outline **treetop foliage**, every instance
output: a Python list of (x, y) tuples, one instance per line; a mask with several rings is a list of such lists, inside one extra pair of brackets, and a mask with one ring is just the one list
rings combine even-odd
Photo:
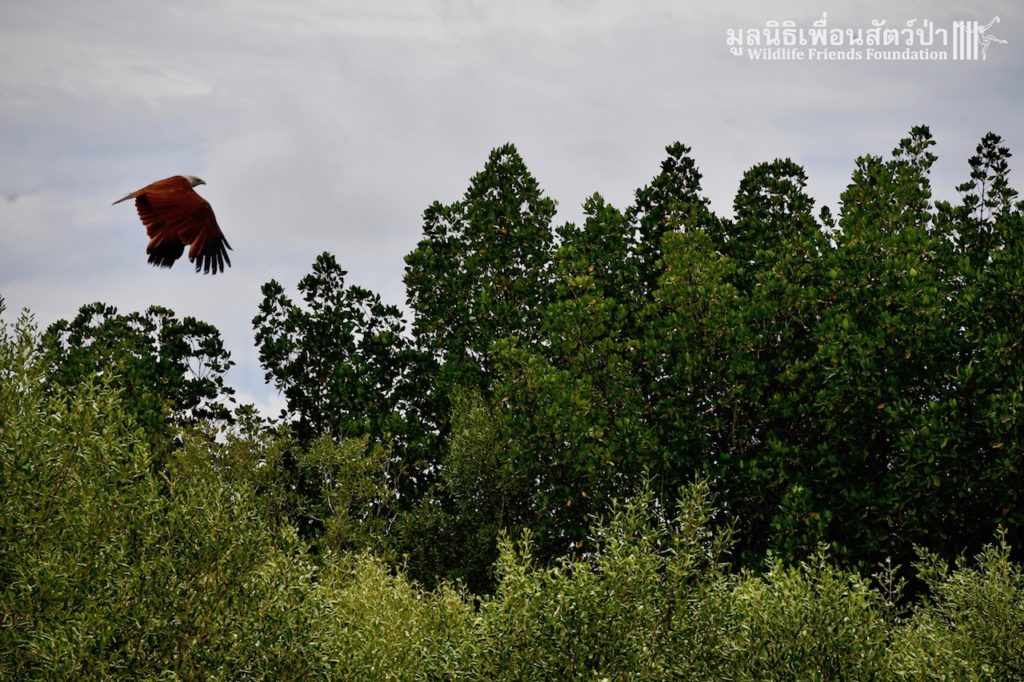
[[(1009, 182), (1011, 152), (991, 132), (981, 139), (955, 202), (934, 199), (929, 172), (936, 159), (929, 128), (918, 125), (886, 156), (860, 156), (834, 215), (808, 197), (806, 171), (790, 158), (756, 164), (742, 176), (729, 217), (712, 212), (690, 147), (674, 142), (657, 174), (622, 208), (593, 195), (584, 201), (582, 224), (555, 224), (555, 209), (512, 144), (495, 149), (460, 199), (426, 208), (421, 240), (406, 258), (407, 315), (356, 284), (330, 252), (320, 255), (292, 298), (278, 281), (266, 282), (253, 330), (266, 378), (286, 397), (286, 411), (269, 423), (234, 402), (222, 375), (231, 364), (215, 327), (156, 308), (126, 315), (95, 303), (36, 337), (26, 317), (2, 338), (4, 488), (7, 550), (2, 567), (5, 671), (54, 671), (58, 661), (100, 661), (64, 674), (113, 674), (145, 652), (150, 670), (194, 671), (277, 670), (299, 656), (310, 675), (379, 677), (410, 669), (425, 677), (690, 677), (848, 679), (940, 676), (1016, 679), (1023, 658), (993, 627), (1020, 630), (1020, 571), (1012, 548), (1024, 547), (1024, 348), (1024, 205)], [(262, 624), (255, 644), (201, 609)], [(63, 586), (73, 586), (84, 615), (64, 626)], [(173, 595), (137, 581), (149, 572), (182, 589)]]
[[(985, 135), (971, 161), (960, 204), (933, 201), (929, 176), (935, 144), (927, 127), (917, 126), (886, 156), (859, 157), (835, 217), (814, 207), (804, 169), (789, 158), (757, 164), (743, 175), (729, 218), (715, 215), (701, 189), (701, 174), (686, 144), (671, 144), (659, 173), (621, 210), (595, 194), (584, 202), (584, 222), (554, 226), (554, 208), (512, 145), (496, 148), (461, 200), (425, 210), (422, 240), (406, 259), (409, 323), (359, 287), (346, 286), (332, 257), (325, 253), (300, 285), (306, 307), (293, 306), (272, 281), (255, 324), (265, 367), (285, 393), (300, 428), (337, 435), (368, 434), (390, 450), (405, 480), (395, 518), (414, 575), (426, 580), (457, 574), (477, 586), (489, 584), (498, 531), (531, 528), (540, 556), (551, 558), (586, 548), (590, 519), (649, 479), (666, 498), (699, 475), (709, 481), (722, 501), (722, 520), (736, 525), (740, 563), (757, 566), (766, 551), (797, 561), (827, 542), (836, 557), (865, 569), (888, 557), (907, 565), (919, 544), (952, 558), (1004, 527), (1017, 546), (1021, 529), (1021, 370), (1012, 361), (1020, 352), (1021, 205), (1008, 181), (1010, 154), (997, 135)], [(466, 411), (486, 416), (486, 438), (465, 437)], [(338, 429), (312, 418), (314, 404), (330, 419), (391, 426)], [(381, 339), (364, 348), (346, 339)], [(321, 327), (297, 325), (317, 317)], [(306, 369), (302, 357), (323, 365)], [(472, 565), (452, 565), (460, 555)]]
[[(730, 570), (731, 537), (713, 521), (718, 513), (707, 481), (685, 487), (669, 507), (644, 484), (632, 498), (611, 505), (593, 527), (587, 554), (547, 563), (537, 556), (532, 533), (500, 537), (494, 591), (478, 598), (448, 584), (427, 591), (363, 550), (311, 552), (293, 526), (275, 512), (283, 488), (268, 489), (275, 451), (290, 449), (290, 434), (233, 427), (224, 443), (193, 434), (159, 466), (112, 376), (87, 379), (75, 387), (53, 390), (44, 383), (47, 370), (32, 322), (24, 317), (12, 328), (0, 326), (0, 674), (5, 679), (161, 678), (404, 679), (786, 679), (1021, 678), (1024, 577), (1003, 541), (988, 545), (974, 561), (951, 568), (931, 553), (919, 560), (931, 596), (907, 609), (899, 605), (900, 583), (889, 570), (870, 579), (835, 566), (823, 550), (794, 565), (772, 558), (761, 572)], [(318, 438), (308, 463), (358, 460), (359, 444)], [(335, 521), (363, 518), (363, 512), (334, 495)], [(348, 482), (334, 493), (354, 491)]]

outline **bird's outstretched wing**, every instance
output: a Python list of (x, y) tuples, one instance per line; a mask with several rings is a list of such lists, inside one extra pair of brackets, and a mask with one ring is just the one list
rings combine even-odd
[(190, 245), (189, 258), (195, 265), (196, 271), (213, 274), (223, 271), (231, 262), (226, 250), (231, 248), (219, 227), (210, 204), (195, 192), (185, 177), (177, 176), (151, 184), (143, 189), (136, 198), (136, 206), (140, 219), (146, 227), (150, 241), (147, 249), (150, 264), (168, 268), (182, 255), (185, 244)]

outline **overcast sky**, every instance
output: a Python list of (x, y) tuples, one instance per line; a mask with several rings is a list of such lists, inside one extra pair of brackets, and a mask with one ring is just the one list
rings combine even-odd
[[(927, 123), (938, 141), (933, 183), (937, 195), (953, 198), (978, 140), (991, 129), (1024, 156), (1024, 10), (1011, 0), (941, 2), (750, 2), (671, 0), (468, 0), (454, 1), (256, 0), (114, 1), (28, 0), (5, 2), (0, 10), (0, 289), (9, 318), (28, 307), (43, 326), (100, 300), (127, 312), (158, 304), (217, 325), (237, 365), (227, 377), (242, 398), (274, 413), (281, 400), (265, 385), (250, 330), (264, 281), (277, 278), (290, 293), (320, 251), (334, 252), (354, 283), (376, 290), (386, 302), (404, 305), (403, 258), (419, 241), (422, 211), (432, 202), (459, 199), (491, 148), (513, 141), (548, 195), (558, 202), (560, 222), (579, 218), (581, 201), (595, 191), (622, 208), (658, 170), (665, 146), (676, 139), (691, 145), (715, 211), (728, 215), (742, 172), (757, 162), (788, 156), (806, 168), (815, 200), (835, 208), (858, 154), (887, 154), (912, 125)], [(766, 22), (791, 20), (808, 29), (825, 12), (832, 28), (869, 28), (873, 19), (901, 29), (912, 19), (948, 28), (955, 21), (997, 22), (987, 34), (999, 38), (983, 61), (771, 61), (731, 55), (726, 30), (763, 28)], [(175, 174), (197, 174), (231, 245), (233, 268), (215, 277), (196, 275), (184, 259), (169, 271), (147, 265), (145, 233), (130, 202), (111, 207), (111, 201), (152, 181)]]

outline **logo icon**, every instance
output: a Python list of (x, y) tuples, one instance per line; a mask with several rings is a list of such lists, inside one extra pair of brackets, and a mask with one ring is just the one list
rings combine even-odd
[(980, 60), (986, 61), (988, 49), (993, 43), (1005, 44), (1008, 42), (988, 33), (993, 24), (1000, 22), (1000, 16), (995, 16), (988, 24), (982, 25), (976, 21), (953, 21), (953, 44), (952, 55), (954, 60), (978, 60), (980, 47)]

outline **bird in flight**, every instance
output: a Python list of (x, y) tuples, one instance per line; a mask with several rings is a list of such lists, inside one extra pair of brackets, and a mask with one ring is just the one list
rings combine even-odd
[(183, 253), (185, 245), (190, 245), (188, 257), (195, 265), (196, 272), (216, 274), (231, 264), (227, 251), (231, 248), (219, 227), (210, 204), (193, 190), (194, 186), (206, 183), (195, 176), (179, 175), (154, 182), (112, 203), (117, 204), (134, 197), (138, 213), (150, 239), (147, 249), (149, 256), (148, 262), (156, 266), (170, 268)]

